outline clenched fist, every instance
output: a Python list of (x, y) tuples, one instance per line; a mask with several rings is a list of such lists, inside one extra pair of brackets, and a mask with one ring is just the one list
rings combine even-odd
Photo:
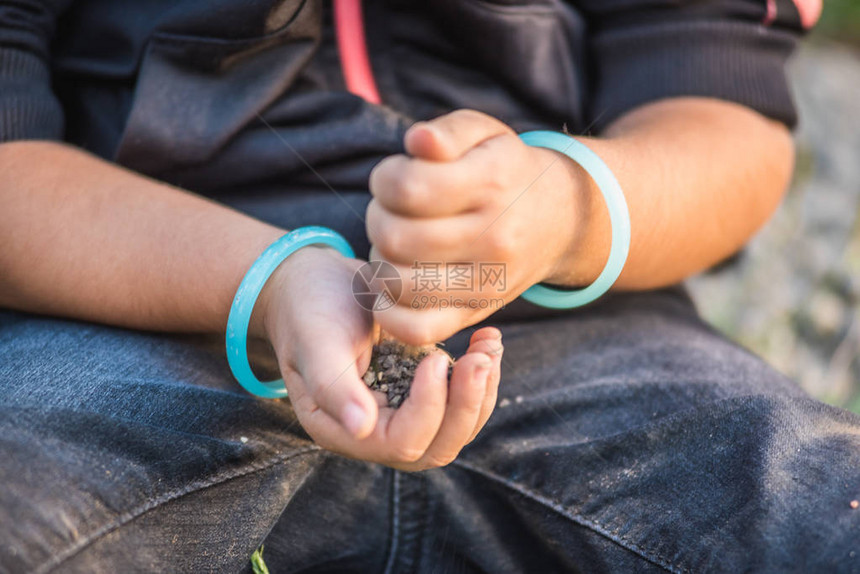
[[(510, 127), (484, 113), (462, 109), (431, 121), (417, 123), (404, 135), (407, 154), (390, 156), (376, 166), (369, 181), (373, 198), (367, 210), (367, 232), (373, 246), (372, 259), (381, 259), (397, 266), (406, 288), (395, 307), (375, 313), (375, 320), (390, 334), (413, 345), (438, 341), (489, 316), (500, 307), (498, 299), (507, 304), (536, 282), (552, 282), (561, 275), (561, 267), (574, 256), (582, 220), (589, 179), (575, 162), (555, 151), (525, 145)], [(503, 269), (504, 281), (487, 286), (480, 275), (480, 268)], [(460, 268), (454, 261), (472, 266), (471, 285), (450, 275)], [(415, 280), (422, 269), (435, 268), (442, 277), (437, 283)]]

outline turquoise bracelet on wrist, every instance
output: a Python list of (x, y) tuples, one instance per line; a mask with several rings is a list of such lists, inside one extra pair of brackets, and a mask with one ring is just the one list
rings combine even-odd
[(251, 369), (247, 354), (247, 339), (249, 324), (254, 306), (266, 282), (278, 266), (290, 255), (302, 247), (319, 244), (331, 246), (347, 257), (354, 257), (354, 252), (346, 240), (336, 232), (325, 227), (309, 226), (296, 229), (283, 236), (267, 248), (255, 261), (244, 277), (235, 295), (228, 318), (226, 336), (226, 346), (228, 363), (235, 378), (249, 393), (266, 398), (280, 398), (288, 396), (282, 379), (266, 382), (259, 381)]
[(629, 212), (623, 192), (613, 173), (600, 157), (585, 145), (572, 137), (557, 132), (547, 131), (532, 131), (519, 135), (523, 142), (531, 146), (548, 148), (564, 154), (579, 164), (592, 178), (600, 189), (608, 208), (612, 230), (612, 236), (610, 253), (604, 268), (594, 283), (582, 289), (570, 291), (555, 289), (542, 285), (533, 285), (520, 296), (533, 304), (554, 309), (564, 309), (582, 306), (595, 300), (607, 292), (615, 282), (621, 273), (628, 256), (631, 236)]

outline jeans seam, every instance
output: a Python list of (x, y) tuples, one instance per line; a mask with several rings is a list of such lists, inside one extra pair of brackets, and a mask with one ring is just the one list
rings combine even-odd
[(392, 470), (392, 482), (390, 498), (391, 502), (391, 534), (387, 558), (384, 569), (384, 574), (391, 574), (394, 567), (399, 544), (400, 524), (400, 472), (396, 470)]
[(594, 521), (567, 509), (550, 499), (522, 485), (506, 479), (491, 472), (460, 460), (455, 460), (452, 465), (477, 474), (494, 481), (558, 513), (570, 520), (606, 538), (625, 549), (666, 570), (675, 574), (691, 574), (690, 569), (672, 565), (670, 561), (660, 554), (652, 550), (648, 550)]
[(428, 482), (425, 475), (420, 475), (421, 484), (422, 504), (420, 518), (420, 528), (418, 536), (417, 547), (415, 551), (415, 558), (414, 571), (418, 571), (423, 561), (425, 541), (427, 537), (426, 534), (429, 529), (430, 495)]
[(104, 525), (92, 534), (82, 539), (56, 555), (53, 559), (33, 571), (37, 574), (46, 573), (54, 570), (76, 555), (88, 546), (157, 507), (185, 496), (229, 481), (238, 478), (276, 466), (298, 456), (321, 450), (319, 446), (313, 445), (297, 451), (276, 456), (263, 463), (259, 463), (204, 480), (195, 481), (181, 489), (175, 490), (158, 497), (122, 514), (116, 519)]

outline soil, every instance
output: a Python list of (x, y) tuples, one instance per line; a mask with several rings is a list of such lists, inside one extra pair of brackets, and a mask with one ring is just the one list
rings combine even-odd
[(363, 378), (368, 387), (372, 390), (385, 393), (389, 407), (396, 409), (400, 407), (409, 395), (416, 370), (421, 360), (431, 353), (439, 350), (437, 346), (433, 345), (419, 347), (407, 345), (390, 338), (385, 338), (374, 346), (369, 367)]

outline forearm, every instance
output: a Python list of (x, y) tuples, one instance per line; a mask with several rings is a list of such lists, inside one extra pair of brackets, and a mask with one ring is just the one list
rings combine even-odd
[(210, 201), (141, 176), (64, 145), (41, 142), (19, 142), (0, 145), (0, 245), (0, 307), (82, 319), (134, 328), (171, 331), (218, 331), (224, 328), (232, 297), (242, 277), (255, 258), (283, 231)]
[[(630, 212), (632, 233), (630, 255), (616, 286), (621, 289), (646, 289), (669, 285), (707, 268), (739, 250), (776, 209), (789, 183), (793, 166), (793, 145), (787, 128), (739, 105), (707, 99), (686, 98), (662, 101), (633, 111), (615, 122), (602, 138), (580, 138), (612, 168), (624, 191)], [(572, 218), (580, 224), (577, 235), (549, 282), (579, 286), (593, 280), (604, 266), (609, 250), (611, 227), (601, 193), (587, 175), (572, 162), (558, 162), (575, 196)]]

